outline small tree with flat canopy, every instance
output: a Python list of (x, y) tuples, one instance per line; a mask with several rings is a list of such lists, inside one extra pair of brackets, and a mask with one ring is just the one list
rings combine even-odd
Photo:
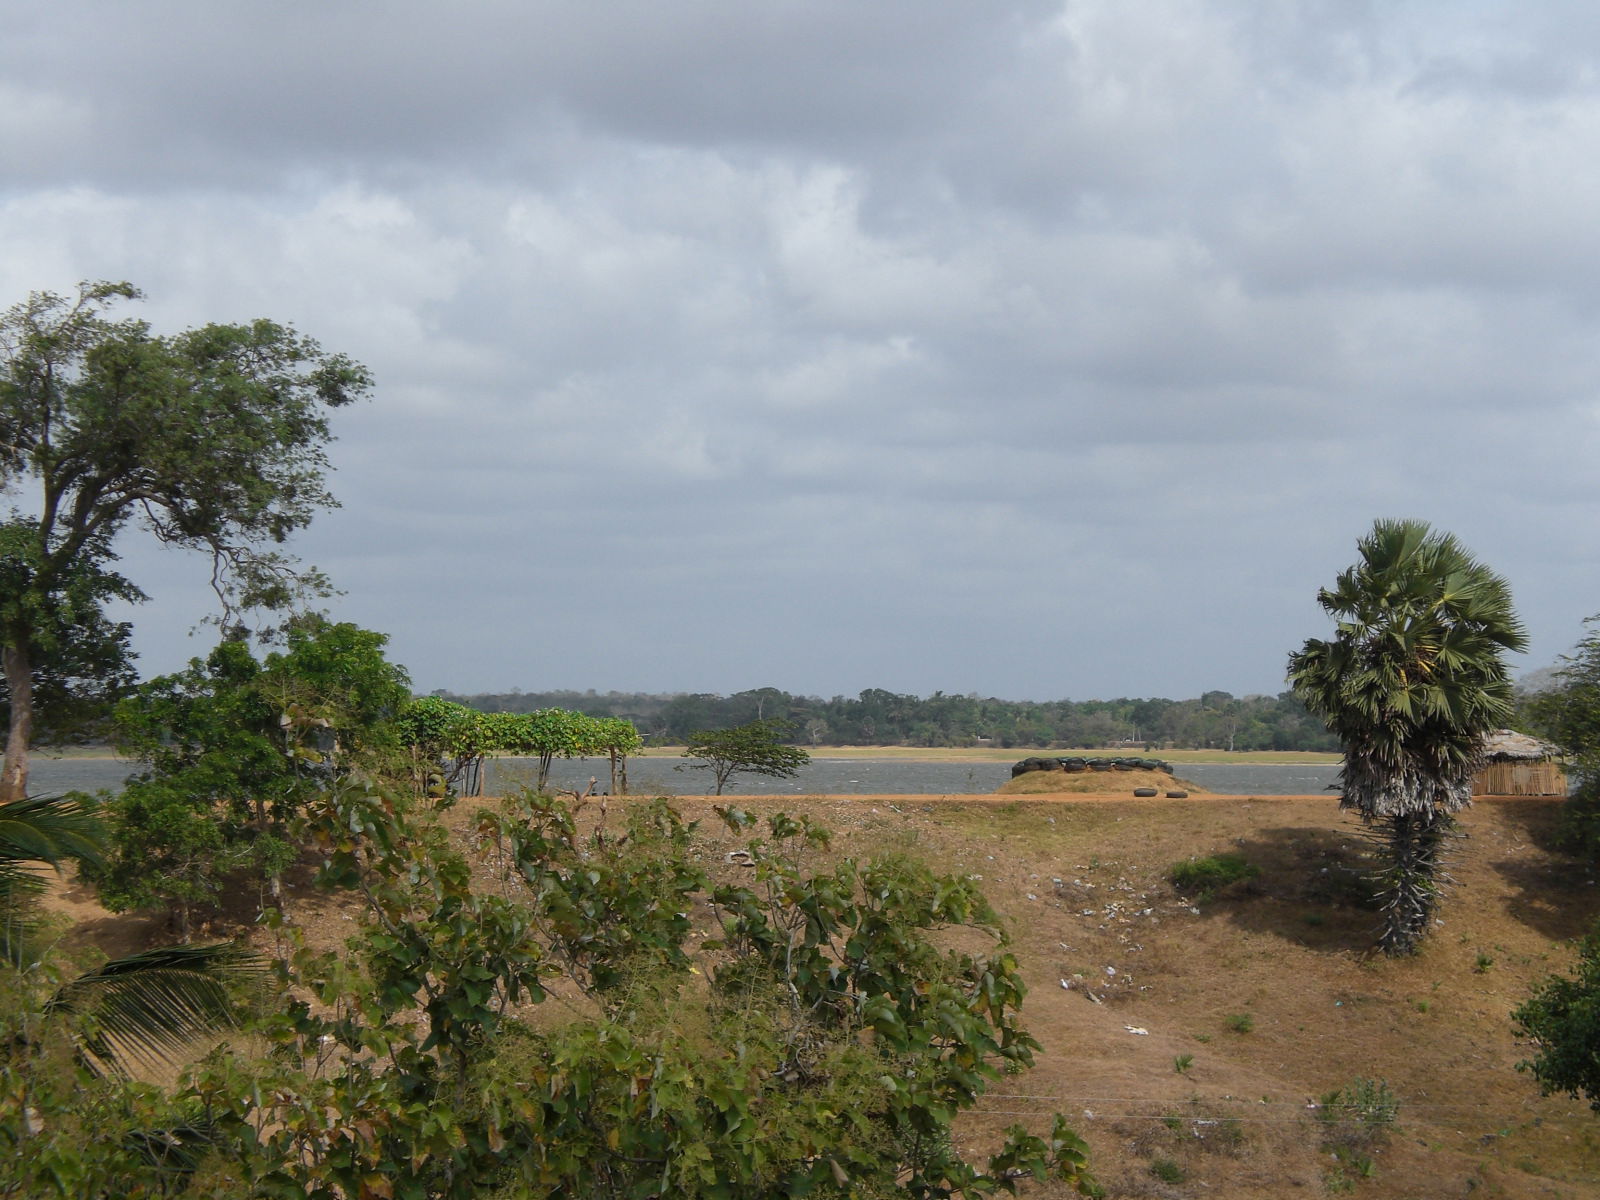
[(0, 518), (0, 642), (8, 720), (0, 802), (26, 795), (28, 755), (36, 729), (36, 700), (88, 663), (91, 681), (115, 677), (127, 665), (126, 632), (101, 616), (106, 601), (143, 599), (134, 583), (112, 570), (116, 535), (137, 524), (165, 543), (208, 552), (225, 625), (249, 609), (284, 609), (305, 594), (326, 592), (325, 580), (274, 549), (333, 502), (323, 483), (329, 429), (325, 409), (349, 403), (370, 387), (365, 368), (265, 319), (242, 325), (208, 325), (172, 336), (153, 335), (143, 321), (108, 319), (110, 305), (140, 296), (127, 282), (82, 284), (75, 299), (40, 291), (0, 316), (0, 492), (34, 484), (32, 501)]
[(793, 778), (811, 758), (805, 750), (783, 743), (781, 739), (787, 728), (784, 722), (766, 719), (724, 730), (700, 731), (692, 733), (682, 757), (705, 760), (698, 763), (686, 764), (678, 769), (707, 769), (713, 772), (715, 794), (720, 795), (735, 774), (748, 773), (777, 778)]

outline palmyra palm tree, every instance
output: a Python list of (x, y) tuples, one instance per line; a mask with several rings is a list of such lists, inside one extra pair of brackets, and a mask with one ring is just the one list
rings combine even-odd
[(1355, 809), (1385, 847), (1387, 861), (1381, 874), (1385, 917), (1379, 945), (1390, 955), (1414, 952), (1432, 920), (1441, 883), (1440, 850), (1453, 825), (1452, 815), (1470, 804), (1472, 779), (1482, 764), (1484, 735), (1506, 723), (1512, 711), (1510, 679), (1501, 652), (1522, 650), (1527, 642), (1504, 579), (1473, 557), (1455, 538), (1416, 521), (1379, 520), (1357, 546), (1362, 560), (1341, 574), (1332, 588), (1319, 591), (1319, 603), (1338, 623), (1332, 640), (1311, 639), (1289, 660), (1289, 677), (1297, 695), (1339, 737), (1344, 749), (1341, 808)]

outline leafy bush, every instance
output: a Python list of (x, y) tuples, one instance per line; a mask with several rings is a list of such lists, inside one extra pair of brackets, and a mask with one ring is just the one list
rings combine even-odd
[(1168, 874), (1169, 881), (1179, 890), (1203, 902), (1213, 898), (1224, 889), (1237, 882), (1260, 875), (1259, 868), (1247, 861), (1242, 855), (1230, 851), (1202, 857), (1193, 857), (1172, 865)]
[(1600, 1060), (1595, 1051), (1600, 1044), (1600, 922), (1581, 942), (1575, 977), (1552, 975), (1537, 986), (1532, 997), (1511, 1015), (1520, 1035), (1533, 1038), (1540, 1049), (1534, 1058), (1517, 1064), (1519, 1070), (1531, 1071), (1544, 1093), (1563, 1092), (1575, 1098), (1586, 1097), (1595, 1111), (1600, 1113)]
[(1536, 697), (1528, 706), (1527, 715), (1539, 731), (1559, 744), (1567, 758), (1567, 768), (1578, 784), (1566, 805), (1559, 834), (1567, 849), (1600, 860), (1600, 617), (1591, 617), (1584, 623), (1592, 629), (1578, 644), (1571, 655), (1563, 657), (1557, 687)]
[[(582, 829), (575, 808), (529, 793), (479, 817), (479, 855), (499, 877), (492, 887), (475, 886), (471, 865), (440, 828), (415, 821), (401, 804), (349, 786), (330, 792), (317, 822), (332, 883), (359, 886), (370, 902), (369, 921), (346, 955), (297, 954), (285, 978), (316, 1002), (289, 1000), (263, 1030), (275, 1052), (253, 1065), (218, 1058), (196, 1080), (189, 1099), (214, 1117), (220, 1151), (203, 1166), (242, 1192), (286, 1195), (716, 1197), (985, 1194), (1048, 1176), (1095, 1195), (1084, 1146), (1059, 1116), (1046, 1139), (1016, 1127), (987, 1163), (969, 1163), (950, 1139), (950, 1123), (1004, 1073), (1030, 1066), (1037, 1043), (1016, 1021), (1024, 989), (995, 914), (972, 883), (896, 855), (804, 869), (828, 844), (827, 832), (806, 819), (775, 815), (759, 837), (748, 813), (720, 810), (751, 862), (736, 881), (715, 882), (697, 864), (710, 856), (666, 801), (630, 807), (626, 830)], [(937, 931), (960, 925), (989, 938), (990, 954), (953, 952)], [(525, 1019), (557, 978), (572, 1015)]]
[(290, 625), (286, 648), (258, 661), (243, 641), (227, 640), (180, 672), (151, 680), (117, 708), (115, 719), (118, 748), (144, 766), (109, 803), (112, 849), (96, 876), (102, 898), (113, 911), (165, 903), (173, 909), (186, 936), (191, 909), (215, 904), (228, 886), (257, 883), (277, 894), (279, 877), (298, 853), (290, 828), (319, 794), (356, 767), (385, 768), (399, 763), (391, 719), (408, 702), (408, 677), (384, 656), (385, 635), (307, 616)]
[(1399, 1105), (1397, 1098), (1385, 1080), (1357, 1077), (1344, 1087), (1322, 1094), (1316, 1116), (1328, 1129), (1326, 1140), (1329, 1144), (1342, 1147), (1369, 1146), (1382, 1140), (1396, 1121)]
[(1170, 1184), (1177, 1184), (1183, 1182), (1186, 1177), (1184, 1170), (1171, 1159), (1161, 1158), (1151, 1162), (1149, 1169), (1151, 1175), (1162, 1182)]

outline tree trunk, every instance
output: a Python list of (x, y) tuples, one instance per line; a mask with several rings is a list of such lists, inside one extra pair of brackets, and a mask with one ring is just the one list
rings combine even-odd
[(1381, 873), (1383, 888), (1384, 922), (1379, 941), (1380, 948), (1391, 957), (1414, 953), (1430, 928), (1444, 880), (1441, 861), (1442, 846), (1454, 823), (1447, 814), (1434, 810), (1385, 818), (1379, 823), (1387, 844), (1388, 861)]
[(28, 758), (34, 725), (33, 697), (30, 659), (26, 647), (6, 645), (2, 651), (5, 676), (9, 692), (10, 720), (3, 765), (0, 769), (0, 803), (24, 799), (28, 778)]

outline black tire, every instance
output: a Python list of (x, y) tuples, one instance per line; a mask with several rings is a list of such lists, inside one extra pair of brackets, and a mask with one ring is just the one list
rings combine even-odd
[(1171, 790), (1166, 792), (1166, 798), (1188, 798), (1188, 792), (1183, 790)]
[(1157, 789), (1153, 788), (1144, 787), (1134, 789), (1132, 794), (1136, 797), (1145, 798), (1154, 797), (1158, 794)]

